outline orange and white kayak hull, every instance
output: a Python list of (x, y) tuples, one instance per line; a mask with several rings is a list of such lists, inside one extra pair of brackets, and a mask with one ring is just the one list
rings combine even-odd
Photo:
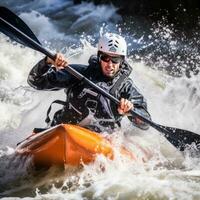
[(110, 142), (101, 136), (101, 135), (84, 128), (74, 125), (65, 124), (61, 124), (52, 128), (36, 134), (32, 135), (18, 145), (16, 149), (16, 153), (22, 155), (29, 155), (33, 156), (33, 160), (36, 166), (65, 165), (78, 166), (82, 163), (89, 163), (95, 160), (96, 154), (102, 154), (111, 159), (113, 159), (114, 154)]

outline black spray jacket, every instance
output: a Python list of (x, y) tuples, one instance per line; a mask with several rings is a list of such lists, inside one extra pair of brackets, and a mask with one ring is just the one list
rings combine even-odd
[[(54, 116), (51, 126), (61, 123), (79, 124), (83, 126), (92, 126), (105, 127), (111, 129), (121, 125), (120, 124), (122, 117), (117, 110), (117, 105), (113, 104), (109, 99), (101, 95), (88, 85), (83, 82), (78, 80), (67, 72), (65, 69), (58, 71), (56, 71), (54, 67), (46, 64), (45, 59), (42, 59), (39, 63), (34, 66), (28, 77), (28, 83), (37, 90), (54, 90), (65, 89), (67, 98), (62, 110), (59, 110)], [(70, 66), (82, 74), (96, 84), (119, 99), (124, 98), (130, 100), (134, 105), (134, 110), (147, 118), (151, 118), (147, 110), (147, 105), (145, 99), (138, 91), (129, 77), (132, 68), (125, 61), (120, 67), (120, 69), (113, 79), (108, 78), (103, 75), (96, 56), (92, 56), (89, 60), (89, 65), (72, 64)], [(136, 118), (128, 116), (129, 120), (136, 126), (142, 129), (147, 129), (148, 127), (147, 123), (139, 122)]]

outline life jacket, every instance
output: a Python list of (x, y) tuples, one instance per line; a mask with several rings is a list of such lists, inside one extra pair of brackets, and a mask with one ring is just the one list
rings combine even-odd
[[(96, 121), (98, 118), (100, 122), (104, 127), (107, 124), (111, 124), (116, 123), (120, 125), (119, 121), (121, 121), (121, 116), (117, 112), (117, 105), (113, 105), (108, 98), (104, 97), (96, 91), (93, 88), (82, 81), (77, 81), (77, 82), (66, 88), (65, 91), (67, 97), (66, 101), (56, 100), (52, 103), (47, 111), (47, 115), (46, 122), (50, 122), (49, 114), (51, 110), (51, 107), (53, 103), (57, 103), (63, 105), (63, 109), (57, 112), (61, 118), (57, 120), (56, 124), (59, 123), (64, 122), (68, 123), (77, 124), (81, 122), (91, 113), (94, 115)], [(109, 79), (104, 76), (101, 71), (99, 64), (98, 57), (93, 55), (88, 61), (89, 65), (84, 74), (84, 76), (91, 80), (100, 87), (109, 93), (119, 99), (119, 91), (122, 87), (124, 82), (128, 78), (131, 73), (132, 69), (130, 65), (126, 62), (122, 63), (119, 71), (113, 79)]]

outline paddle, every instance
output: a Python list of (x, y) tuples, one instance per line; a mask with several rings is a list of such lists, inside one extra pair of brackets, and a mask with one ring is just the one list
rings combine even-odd
[[(41, 45), (39, 41), (27, 25), (23, 25), (26, 24), (17, 16), (6, 8), (2, 7), (0, 7), (0, 31), (7, 35), (12, 39), (24, 45), (32, 48), (44, 54), (52, 59), (55, 59), (55, 56), (43, 47)], [(200, 135), (197, 134), (190, 131), (179, 129), (177, 128), (169, 127), (157, 124), (154, 122), (144, 117), (132, 110), (130, 114), (136, 117), (137, 117), (151, 126), (157, 130), (164, 134), (164, 135), (168, 140), (170, 142), (176, 147), (180, 149), (181, 151), (184, 150), (187, 145), (189, 145), (194, 142), (194, 143), (199, 144), (200, 142)], [(119, 100), (114, 97), (95, 84), (78, 72), (73, 69), (72, 67), (68, 66), (66, 69), (70, 74), (74, 76), (78, 79), (83, 81), (91, 86), (95, 89), (101, 94), (108, 98), (113, 102), (117, 104), (119, 104)], [(7, 22), (8, 21), (4, 18), (9, 14), (9, 18), (8, 18), (11, 23)], [(2, 16), (2, 10), (4, 14)], [(21, 23), (16, 23), (16, 22), (20, 22)]]
[[(15, 27), (16, 27), (21, 31), (25, 33), (25, 34), (31, 38), (36, 42), (39, 44), (40, 44), (39, 40), (37, 38), (28, 26), (17, 16), (11, 11), (8, 9), (4, 7), (0, 7), (0, 17), (2, 18), (11, 24)], [(19, 43), (20, 43), (25, 46), (27, 46), (31, 48), (35, 48), (32, 46), (31, 47), (31, 43), (24, 42), (24, 41), (19, 39), (19, 35), (18, 35), (17, 31), (13, 33), (8, 29), (5, 26), (4, 28), (4, 24), (1, 24), (0, 29), (0, 31), (4, 33), (4, 34), (8, 36)], [(35, 50), (37, 50), (36, 48)]]

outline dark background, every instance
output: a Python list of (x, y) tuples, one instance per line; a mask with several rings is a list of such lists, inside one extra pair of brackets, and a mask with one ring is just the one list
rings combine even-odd
[(131, 0), (96, 0), (74, 0), (74, 3), (78, 4), (85, 1), (86, 2), (92, 2), (96, 4), (96, 5), (103, 4), (112, 4), (118, 8), (118, 13), (122, 15), (123, 16), (145, 17), (150, 19), (154, 21), (160, 20), (164, 15), (166, 19), (167, 19), (169, 23), (173, 23), (174, 24), (179, 28), (185, 30), (189, 29), (193, 27), (196, 27), (198, 22), (200, 18), (200, 0)]

